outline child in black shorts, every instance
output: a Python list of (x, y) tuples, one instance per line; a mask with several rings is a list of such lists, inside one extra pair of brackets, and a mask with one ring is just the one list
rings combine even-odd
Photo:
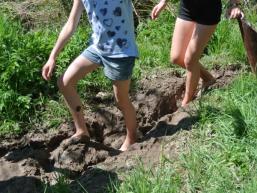
[[(184, 107), (193, 99), (200, 77), (203, 82), (203, 89), (209, 86), (215, 82), (215, 78), (205, 69), (199, 61), (201, 55), (211, 36), (214, 32), (218, 23), (219, 23), (222, 9), (221, 0), (181, 0), (180, 5), (179, 14), (177, 19), (175, 25), (172, 41), (171, 51), (170, 52), (171, 62), (177, 64), (186, 69), (187, 73), (186, 84), (186, 89), (184, 97), (181, 106)], [(239, 8), (239, 0), (230, 0), (230, 8), (228, 12), (229, 17), (235, 19), (233, 18), (243, 17), (243, 14)], [(166, 0), (161, 0), (153, 9), (151, 15), (152, 19), (156, 19), (161, 11), (165, 8), (166, 4)]]

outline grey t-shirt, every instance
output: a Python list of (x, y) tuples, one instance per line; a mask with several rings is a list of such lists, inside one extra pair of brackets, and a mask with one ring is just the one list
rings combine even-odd
[(88, 16), (89, 22), (91, 23), (93, 32), (91, 38), (91, 43), (102, 55), (114, 58), (133, 56), (136, 57), (138, 56), (138, 51), (135, 39), (134, 25), (132, 4), (131, 0), (82, 0)]

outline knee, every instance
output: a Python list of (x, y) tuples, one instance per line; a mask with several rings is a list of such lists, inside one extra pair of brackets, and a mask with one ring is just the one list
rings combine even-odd
[(190, 55), (186, 55), (184, 59), (184, 64), (186, 68), (186, 69), (190, 70), (192, 68), (196, 65), (198, 64), (198, 62), (195, 58), (194, 60), (194, 57)]
[(179, 56), (181, 55), (171, 54), (170, 57), (170, 63), (179, 65), (183, 65), (183, 57)]
[(65, 91), (70, 85), (68, 82), (69, 81), (65, 81), (63, 76), (62, 76), (58, 78), (57, 83), (58, 88), (61, 93)]

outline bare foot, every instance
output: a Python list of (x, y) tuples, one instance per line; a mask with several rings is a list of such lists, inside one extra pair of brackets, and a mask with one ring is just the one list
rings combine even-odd
[(119, 150), (122, 151), (126, 151), (130, 146), (136, 142), (136, 138), (131, 139), (127, 137), (126, 138), (124, 142)]
[(72, 138), (74, 137), (79, 138), (85, 136), (89, 137), (90, 138), (88, 131), (84, 131), (82, 130), (80, 131), (76, 131), (76, 133), (75, 134), (70, 137)]
[(183, 102), (182, 100), (181, 106), (182, 108), (186, 108), (187, 107), (189, 102)]
[(63, 141), (62, 146), (63, 144), (64, 148), (66, 148), (71, 145), (74, 145), (80, 143), (86, 143), (90, 141), (90, 137), (87, 132), (77, 132), (69, 138)]

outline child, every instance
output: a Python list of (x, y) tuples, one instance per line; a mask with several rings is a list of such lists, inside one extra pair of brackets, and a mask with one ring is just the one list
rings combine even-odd
[[(177, 64), (186, 69), (187, 73), (186, 84), (186, 88), (185, 95), (182, 102), (181, 106), (184, 107), (194, 98), (195, 93), (200, 77), (203, 81), (203, 88), (207, 87), (215, 82), (215, 78), (205, 69), (199, 61), (204, 49), (215, 30), (218, 23), (219, 23), (222, 9), (221, 0), (180, 0), (180, 7), (178, 17), (176, 21), (174, 30), (173, 34), (172, 43), (170, 54), (171, 58), (171, 62)], [(239, 0), (230, 0), (230, 7), (228, 11), (229, 18), (234, 18), (243, 17), (243, 14), (239, 8)], [(152, 19), (156, 19), (160, 13), (166, 6), (166, 0), (161, 0), (153, 9), (151, 15)]]
[(59, 78), (57, 83), (60, 91), (63, 95), (71, 113), (76, 127), (76, 133), (70, 139), (70, 141), (87, 141), (89, 138), (89, 133), (84, 120), (81, 101), (76, 89), (77, 82), (89, 73), (102, 66), (107, 77), (113, 81), (113, 88), (116, 102), (124, 117), (127, 130), (127, 135), (120, 149), (122, 151), (127, 150), (129, 146), (135, 142), (137, 137), (136, 134), (137, 126), (135, 109), (129, 98), (129, 94), (130, 80), (136, 57), (138, 57), (138, 49), (135, 40), (132, 5), (131, 0), (73, 0), (73, 5), (67, 22), (64, 26), (53, 49), (47, 62), (42, 69), (42, 75), (45, 80), (49, 80), (56, 64), (56, 59), (58, 55), (72, 35), (76, 28), (80, 19), (83, 10), (86, 10), (93, 32), (91, 38), (91, 45), (83, 51), (81, 55), (76, 58), (70, 65), (61, 77)]

